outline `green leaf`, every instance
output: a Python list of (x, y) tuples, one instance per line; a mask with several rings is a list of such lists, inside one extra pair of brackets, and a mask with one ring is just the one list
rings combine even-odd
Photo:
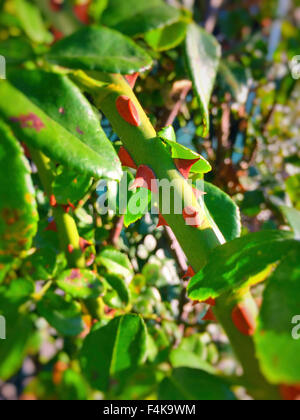
[(112, 145), (102, 130), (98, 118), (93, 111), (90, 104), (77, 87), (66, 76), (40, 71), (32, 71), (18, 70), (9, 74), (9, 81), (0, 82), (0, 112), (10, 124), (17, 136), (33, 147), (39, 149), (52, 159), (80, 173), (99, 178), (104, 177), (120, 180), (122, 174), (120, 162)]
[(93, 387), (100, 390), (104, 391), (108, 389), (110, 378), (124, 378), (133, 371), (145, 360), (146, 354), (146, 328), (142, 319), (136, 315), (129, 314), (115, 318), (105, 326), (89, 334), (85, 340), (81, 351), (80, 358), (83, 372)]
[(111, 288), (106, 294), (104, 298), (105, 302), (110, 306), (116, 308), (121, 308), (128, 305), (130, 301), (130, 292), (128, 286), (123, 278), (119, 276), (113, 275), (105, 275), (105, 279)]
[(109, 0), (95, 0), (90, 4), (89, 9), (90, 14), (95, 20), (99, 21), (104, 11), (108, 4)]
[(225, 92), (229, 91), (234, 99), (241, 104), (245, 104), (247, 100), (249, 92), (248, 82), (249, 82), (251, 75), (249, 74), (250, 70), (238, 63), (227, 60), (222, 60), (220, 64), (220, 69), (219, 76), (220, 82)]
[(216, 298), (226, 292), (239, 289), (249, 284), (249, 278), (261, 273), (267, 266), (280, 260), (284, 254), (291, 249), (299, 247), (299, 243), (292, 239), (292, 235), (288, 232), (280, 231), (261, 231), (234, 240), (213, 250), (209, 256), (207, 265), (192, 279), (188, 286), (188, 295), (191, 299), (196, 300), (204, 301), (209, 298)]
[[(37, 230), (37, 223), (38, 217), (35, 198), (35, 193), (30, 174), (30, 169), (19, 144), (12, 134), (9, 128), (4, 123), (0, 121), (0, 263), (14, 257), (17, 257), (23, 250), (27, 250), (31, 245), (32, 239)], [(6, 82), (1, 81), (1, 85)]]
[(191, 167), (191, 172), (196, 173), (204, 173), (211, 172), (212, 168), (208, 161), (199, 154), (184, 146), (176, 142), (176, 135), (172, 126), (169, 126), (162, 129), (158, 134), (161, 139), (170, 146), (171, 150), (172, 158), (176, 159), (180, 159), (191, 160), (200, 159)]
[(174, 158), (191, 160), (199, 158), (198, 162), (197, 162), (192, 166), (191, 171), (193, 173), (206, 173), (211, 172), (212, 168), (208, 161), (200, 155), (199, 154), (184, 146), (178, 143), (174, 143), (173, 141), (167, 141), (167, 142), (171, 148), (172, 153), (172, 157)]
[(128, 74), (145, 70), (152, 66), (152, 60), (147, 53), (130, 39), (118, 32), (108, 28), (102, 27), (90, 26), (85, 27), (68, 37), (63, 39), (55, 44), (47, 55), (47, 59), (51, 62), (68, 68), (86, 70), (95, 70), (103, 72), (114, 73)]
[(203, 125), (202, 136), (205, 137), (209, 135), (209, 104), (218, 69), (221, 53), (221, 47), (215, 38), (200, 27), (194, 23), (189, 25), (186, 40), (186, 55), (188, 68), (198, 100), (203, 119), (202, 123)]
[(64, 167), (60, 167), (52, 185), (52, 190), (58, 204), (66, 204), (70, 203), (75, 204), (86, 195), (90, 188), (92, 184), (92, 178), (88, 175), (84, 175), (78, 176), (78, 172), (74, 171), (67, 171)]
[[(0, 379), (4, 381), (8, 379), (18, 371), (22, 364), (25, 356), (30, 345), (30, 339), (33, 333), (33, 324), (31, 318), (26, 314), (19, 312), (19, 307), (29, 300), (34, 290), (34, 283), (28, 279), (18, 278), (5, 285), (0, 286), (0, 330), (1, 334), (0, 345)], [(4, 327), (5, 339), (2, 335)]]
[(0, 286), (0, 307), (1, 309), (5, 308), (5, 305), (15, 305), (19, 306), (23, 304), (27, 300), (29, 299), (34, 292), (34, 283), (30, 280), (23, 278), (18, 278), (14, 280), (8, 285), (4, 285)]
[(263, 303), (259, 317), (259, 326), (255, 336), (256, 348), (262, 371), (270, 382), (276, 384), (300, 384), (300, 351), (299, 328), (300, 274), (299, 259), (300, 261), (300, 248), (287, 254), (277, 269), (270, 278), (264, 293)]
[(127, 227), (139, 220), (147, 213), (149, 209), (149, 205), (151, 202), (151, 198), (152, 196), (150, 191), (144, 188), (140, 188), (134, 193), (133, 193), (128, 202), (124, 219), (124, 223), (125, 227)]
[(160, 400), (198, 400), (202, 401), (209, 400), (209, 401), (216, 400), (235, 400), (234, 396), (226, 382), (219, 378), (201, 370), (188, 368), (178, 368), (173, 371), (172, 376), (163, 380), (160, 385), (158, 395)]
[(172, 350), (170, 354), (170, 359), (171, 363), (174, 368), (185, 367), (200, 369), (209, 373), (215, 374), (215, 369), (205, 361), (205, 354), (206, 352), (205, 347), (201, 340), (201, 334), (196, 334), (184, 338), (178, 347)]
[(72, 297), (76, 299), (83, 299), (96, 298), (100, 296), (104, 289), (103, 285), (100, 280), (98, 276), (91, 271), (82, 269), (71, 269), (63, 272), (58, 278), (56, 282), (59, 288)]
[(287, 192), (289, 195), (294, 207), (298, 210), (300, 210), (300, 174), (297, 174), (290, 177), (286, 180), (286, 188)]
[(150, 31), (145, 34), (145, 40), (151, 48), (157, 51), (164, 51), (170, 49), (176, 48), (185, 38), (187, 29), (187, 22), (179, 21), (170, 25)]
[(70, 369), (67, 369), (63, 374), (62, 380), (59, 385), (59, 389), (58, 393), (59, 395), (59, 399), (63, 401), (83, 401), (88, 399), (89, 391), (89, 387), (87, 383), (84, 379), (81, 374)]
[(33, 332), (33, 323), (28, 315), (20, 314), (17, 312), (17, 308), (12, 308), (8, 313), (7, 309), (5, 312), (0, 311), (0, 314), (4, 316), (6, 321), (6, 339), (0, 341), (0, 379), (5, 381), (14, 375), (21, 367), (27, 352)]
[(7, 64), (14, 64), (23, 63), (28, 60), (34, 58), (34, 52), (29, 42), (25, 38), (19, 37), (17, 38), (9, 38), (0, 42), (0, 55), (4, 56)]
[(52, 41), (53, 37), (46, 29), (44, 25), (43, 20), (38, 7), (34, 5), (30, 2), (26, 0), (15, 0), (16, 12), (19, 18), (23, 28), (28, 37), (33, 41), (39, 43), (49, 43)]
[(49, 290), (42, 299), (42, 300), (38, 302), (37, 307), (40, 316), (44, 317), (51, 326), (57, 330), (59, 334), (67, 336), (75, 336), (81, 333), (84, 329), (84, 324), (82, 320), (80, 309), (80, 305), (75, 302), (70, 302), (66, 301), (63, 297), (58, 295)]
[(172, 125), (170, 125), (163, 128), (158, 132), (158, 136), (163, 140), (166, 142), (171, 141), (176, 142), (177, 140), (175, 131)]
[[(36, 250), (36, 252), (26, 258), (23, 263), (22, 268), (22, 275), (26, 276), (30, 276), (34, 281), (42, 280), (46, 281), (51, 279), (55, 277), (58, 271), (63, 270), (67, 263), (66, 259), (64, 254), (56, 254), (55, 250), (50, 248), (49, 246), (45, 245), (45, 247)], [(48, 232), (48, 231), (44, 233), (51, 233), (55, 234), (55, 232)]]
[(4, 11), (3, 8), (2, 8), (0, 16), (0, 25), (6, 27), (6, 28), (15, 27), (19, 29), (22, 29), (22, 26), (19, 19), (14, 15), (9, 12)]
[(148, 400), (152, 399), (155, 395), (155, 391), (158, 385), (165, 376), (164, 372), (156, 368), (156, 366), (150, 365), (146, 365), (140, 367), (134, 374), (130, 376), (122, 388), (122, 392), (117, 396), (118, 400), (136, 401), (139, 400)]
[(101, 252), (97, 257), (97, 263), (102, 265), (106, 268), (109, 273), (122, 276), (127, 280), (131, 279), (133, 275), (133, 269), (131, 264), (127, 256), (121, 252), (113, 248), (108, 247)]
[(179, 10), (169, 6), (162, 0), (139, 0), (138, 2), (134, 0), (109, 0), (109, 3), (102, 16), (101, 23), (114, 28), (127, 35), (132, 36), (144, 33), (154, 29), (169, 25), (179, 20), (180, 16)]
[(297, 210), (293, 208), (285, 206), (281, 206), (281, 209), (291, 227), (292, 227), (293, 231), (294, 231), (295, 239), (300, 239), (300, 212)]
[(241, 232), (241, 218), (239, 208), (229, 196), (217, 187), (212, 184), (205, 182), (204, 184), (207, 195), (204, 197), (205, 203), (213, 219), (221, 231), (227, 241), (230, 241), (240, 236)]

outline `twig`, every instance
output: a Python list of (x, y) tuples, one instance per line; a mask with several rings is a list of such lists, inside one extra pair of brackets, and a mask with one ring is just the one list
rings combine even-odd
[[(85, 258), (79, 244), (79, 235), (76, 223), (72, 216), (66, 212), (61, 206), (53, 207), (53, 214), (57, 227), (61, 250), (65, 253), (70, 267), (85, 268)], [(52, 188), (53, 172), (52, 172), (50, 159), (41, 152), (32, 148), (30, 152), (34, 162), (37, 167), (39, 176), (44, 189), (49, 198), (52, 194)]]
[(220, 7), (221, 7), (224, 1), (225, 0), (211, 0), (210, 3), (210, 9), (208, 17), (205, 24), (205, 28), (207, 32), (212, 33), (213, 33), (217, 22), (217, 19)]
[(190, 81), (186, 80), (182, 82), (185, 82), (182, 89), (178, 99), (167, 118), (166, 119), (164, 125), (166, 126), (171, 125), (173, 124), (181, 109), (183, 105), (188, 94), (192, 87), (192, 83)]
[(116, 247), (118, 246), (119, 239), (123, 229), (124, 225), (124, 215), (122, 215), (117, 221), (115, 225), (110, 234), (109, 242)]
[(169, 227), (165, 227), (165, 231), (169, 239), (170, 243), (170, 247), (173, 252), (174, 253), (182, 274), (183, 274), (187, 271), (188, 267), (187, 263), (187, 259), (178, 241), (171, 228)]

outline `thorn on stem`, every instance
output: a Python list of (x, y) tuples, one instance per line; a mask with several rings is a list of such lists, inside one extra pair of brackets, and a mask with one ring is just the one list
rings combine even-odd
[(133, 89), (136, 83), (137, 79), (139, 76), (139, 72), (134, 73), (129, 75), (126, 75), (125, 77), (128, 83), (131, 88), (132, 89)]
[(57, 232), (57, 226), (55, 221), (53, 221), (55, 220), (51, 221), (45, 230), (46, 231), (50, 231)]
[(119, 114), (125, 121), (132, 125), (136, 127), (140, 125), (140, 120), (137, 109), (136, 108), (132, 100), (128, 97), (124, 95), (117, 97), (116, 103), (116, 107)]
[(184, 281), (186, 279), (188, 279), (195, 276), (196, 273), (195, 272), (191, 266), (189, 266), (187, 271), (184, 275), (183, 277)]
[(253, 315), (249, 309), (242, 303), (240, 303), (233, 309), (232, 314), (232, 318), (233, 322), (236, 327), (241, 333), (242, 334), (247, 336), (251, 336), (255, 333), (256, 327), (256, 321)]
[(209, 308), (206, 314), (202, 319), (204, 321), (208, 321), (217, 322), (217, 320), (213, 312), (212, 308)]
[(162, 215), (159, 212), (159, 218), (157, 226), (157, 228), (163, 226), (169, 226), (168, 224)]
[(93, 265), (95, 261), (96, 257), (95, 254), (91, 254), (87, 260), (86, 262), (86, 266), (89, 267)]
[(75, 4), (73, 7), (74, 14), (75, 14), (78, 19), (84, 24), (89, 24), (90, 20), (89, 14), (89, 10), (90, 0), (89, 0), (82, 4)]
[(50, 197), (50, 206), (52, 207), (56, 207), (57, 205), (56, 197), (52, 194)]
[(119, 158), (122, 164), (122, 166), (125, 166), (133, 169), (137, 169), (137, 166), (129, 153), (122, 145), (118, 153)]
[(79, 241), (79, 245), (83, 253), (88, 247), (92, 246), (92, 244), (88, 241), (81, 237), (80, 237)]
[(216, 304), (216, 302), (214, 298), (210, 298), (206, 300), (202, 303), (204, 303), (207, 304), (211, 306), (215, 306)]
[(62, 9), (63, 1), (64, 0), (50, 0), (50, 7), (54, 12), (58, 12)]
[(194, 159), (193, 160), (187, 159), (179, 159), (177, 158), (173, 160), (177, 168), (182, 175), (185, 179), (188, 179), (190, 172), (194, 164), (198, 162), (200, 158)]
[(281, 385), (280, 388), (280, 393), (283, 399), (284, 400), (289, 401), (293, 401), (300, 400), (300, 384), (298, 385)]
[(208, 193), (199, 190), (195, 188), (192, 188), (195, 196), (197, 199), (197, 200), (201, 197), (207, 194)]
[(154, 172), (149, 167), (145, 165), (140, 165), (142, 166), (139, 166), (137, 171), (136, 178), (133, 183), (129, 188), (129, 190), (132, 190), (136, 188), (145, 188), (153, 192), (154, 193), (158, 193), (158, 187), (156, 178)]
[(71, 255), (74, 251), (74, 248), (72, 244), (69, 244), (68, 247), (68, 251)]
[(187, 225), (193, 227), (198, 228), (202, 225), (202, 221), (200, 217), (199, 212), (192, 206), (188, 206), (184, 208), (183, 213), (183, 217)]

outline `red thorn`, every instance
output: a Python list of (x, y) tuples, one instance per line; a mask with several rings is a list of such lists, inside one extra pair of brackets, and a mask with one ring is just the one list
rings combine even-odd
[(192, 227), (199, 228), (202, 224), (202, 222), (200, 216), (198, 212), (195, 208), (191, 206), (188, 206), (184, 208), (183, 212), (183, 216), (185, 220), (187, 225)]
[(188, 179), (190, 172), (194, 164), (198, 162), (200, 158), (194, 159), (193, 160), (187, 159), (179, 159), (177, 158), (173, 160), (177, 168), (184, 178)]
[(136, 108), (132, 100), (128, 97), (124, 95), (117, 97), (116, 103), (116, 107), (118, 112), (123, 119), (130, 124), (134, 126), (139, 126), (140, 124), (140, 120), (137, 109)]
[(50, 8), (55, 12), (59, 12), (62, 8), (63, 0), (50, 0)]
[(70, 205), (62, 205), (63, 210), (64, 208), (65, 213), (70, 213), (71, 207)]
[(21, 142), (21, 145), (23, 149), (25, 155), (29, 160), (31, 157), (30, 152), (27, 146), (24, 142)]
[(195, 197), (198, 199), (202, 196), (206, 195), (206, 192), (204, 192), (192, 187)]
[(263, 303), (263, 298), (261, 297), (256, 297), (255, 300), (256, 303), (259, 309), (260, 309)]
[(183, 279), (188, 279), (195, 276), (196, 273), (195, 272), (191, 266), (189, 266), (187, 272), (184, 274)]
[(151, 168), (145, 165), (142, 165), (138, 167), (138, 168), (135, 181), (133, 183), (129, 188), (129, 190), (132, 190), (136, 188), (144, 188), (148, 189), (154, 193), (158, 193), (158, 187), (155, 175)]
[(50, 222), (48, 226), (45, 230), (46, 231), (50, 231), (57, 232), (57, 226), (54, 220)]
[(298, 385), (291, 386), (285, 385), (281, 385), (279, 389), (280, 389), (280, 393), (283, 399), (287, 401), (293, 401), (300, 400), (300, 384)]
[(95, 261), (96, 257), (95, 254), (91, 254), (89, 258), (88, 258), (86, 262), (86, 266), (89, 267), (93, 265)]
[(74, 251), (74, 248), (72, 244), (69, 244), (68, 247), (68, 251), (71, 255)]
[(68, 204), (74, 211), (76, 208), (76, 206), (69, 201), (71, 200), (68, 200)]
[(50, 205), (51, 207), (55, 207), (57, 206), (57, 202), (55, 196), (52, 194), (50, 197)]
[(105, 306), (104, 311), (104, 312), (106, 315), (110, 315), (113, 316), (115, 314), (116, 310), (114, 309), (112, 309), (107, 306)]
[(204, 321), (208, 321), (217, 322), (217, 320), (213, 312), (212, 308), (209, 308), (206, 314), (202, 319)]
[(215, 306), (216, 304), (216, 303), (215, 299), (211, 298), (207, 299), (206, 301), (202, 302), (211, 306)]
[(80, 237), (79, 241), (79, 245), (83, 253), (88, 247), (92, 246), (92, 244), (83, 238)]
[(70, 213), (71, 208), (73, 210), (77, 209), (75, 208), (77, 207), (68, 200), (68, 204), (66, 205), (62, 205), (63, 210), (64, 208), (65, 213)]
[(136, 73), (128, 75), (125, 76), (126, 79), (131, 88), (133, 89), (136, 83), (137, 79), (139, 76), (139, 72), (136, 72)]
[(159, 218), (157, 226), (157, 228), (163, 226), (169, 226), (168, 224), (162, 215), (159, 212)]
[(89, 24), (90, 20), (89, 15), (89, 10), (90, 0), (83, 4), (78, 4), (73, 6), (73, 9), (74, 13), (79, 20), (83, 23), (85, 24)]
[(137, 165), (136, 165), (128, 151), (122, 146), (120, 147), (118, 154), (119, 158), (122, 164), (122, 166), (125, 166), (133, 169), (137, 169)]
[(54, 27), (51, 28), (51, 33), (52, 33), (54, 38), (51, 44), (52, 45), (59, 41), (60, 40), (64, 38), (64, 34), (60, 31)]
[(251, 312), (244, 304), (240, 303), (233, 309), (232, 314), (232, 318), (233, 322), (236, 327), (242, 334), (247, 336), (251, 336), (255, 333), (256, 327), (256, 322)]

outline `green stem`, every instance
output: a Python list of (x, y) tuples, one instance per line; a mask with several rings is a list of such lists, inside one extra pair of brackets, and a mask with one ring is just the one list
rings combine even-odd
[[(167, 149), (157, 137), (156, 132), (132, 90), (121, 75), (105, 75), (105, 80), (109, 85), (95, 90), (93, 95), (96, 104), (104, 113), (137, 165), (148, 165), (154, 172), (157, 179), (172, 182), (176, 181), (174, 193), (175, 198), (182, 199), (182, 191), (184, 190), (187, 205), (195, 206), (202, 217), (203, 225), (198, 229), (187, 226), (181, 214), (175, 214), (171, 202), (170, 214), (165, 214), (162, 208), (159, 209), (172, 229), (195, 271), (200, 271), (206, 263), (210, 251), (221, 244), (222, 236), (216, 226), (214, 226), (205, 209), (197, 201), (191, 188), (179, 173)], [(249, 384), (248, 390), (256, 399), (280, 399), (277, 389), (269, 384), (261, 373), (258, 361), (255, 355), (255, 349), (253, 339), (243, 335), (237, 330), (231, 318), (232, 310), (237, 303), (244, 299), (254, 305), (251, 295), (246, 292), (244, 296), (240, 294), (220, 298), (217, 302), (216, 311), (218, 319), (228, 336), (232, 346), (243, 367), (245, 383)], [(140, 123), (138, 127), (128, 124), (119, 114), (116, 108), (116, 99), (121, 95), (125, 95), (133, 101), (139, 115)], [(162, 193), (160, 188), (160, 198), (162, 198)]]
[[(79, 244), (79, 239), (80, 239), (75, 221), (71, 215), (65, 212), (61, 206), (53, 207), (53, 215), (57, 226), (61, 249), (66, 255), (70, 267), (85, 268), (85, 259)], [(30, 149), (31, 156), (37, 167), (40, 179), (44, 189), (49, 198), (52, 194), (52, 183), (54, 176), (51, 167), (51, 161), (41, 152), (34, 149)], [(73, 252), (69, 253), (69, 246), (72, 246)]]
[[(167, 181), (174, 186), (174, 191), (173, 196), (170, 201), (170, 211), (166, 212), (162, 207), (159, 209), (172, 229), (179, 242), (189, 257), (189, 261), (195, 270), (200, 270), (206, 262), (209, 251), (220, 244), (217, 234), (207, 217), (203, 208), (198, 202), (191, 187), (178, 171), (171, 156), (161, 140), (157, 139), (156, 132), (134, 94), (132, 90), (122, 76), (118, 75), (109, 75), (110, 86), (101, 89), (101, 95), (95, 98), (96, 104), (104, 113), (110, 122), (137, 165), (147, 165), (153, 170), (158, 180)], [(138, 112), (141, 122), (138, 127), (132, 126), (122, 119), (116, 108), (116, 100), (120, 95), (124, 95), (130, 98), (134, 103)], [(195, 207), (201, 216), (203, 224), (200, 229), (196, 229), (187, 225), (181, 214), (175, 214), (175, 207), (174, 203), (182, 203), (183, 192), (184, 190), (185, 205)], [(162, 195), (163, 192), (161, 188), (160, 204), (163, 204)]]
[(249, 394), (257, 400), (279, 400), (280, 396), (278, 391), (278, 387), (272, 385), (267, 382), (260, 369), (259, 362), (256, 356), (256, 351), (253, 337), (242, 335), (232, 322), (231, 314), (236, 305), (242, 301), (246, 305), (254, 307), (256, 305), (249, 291), (242, 290), (238, 293), (232, 294), (226, 294), (216, 300), (216, 305), (214, 309), (215, 314), (218, 320), (224, 329), (234, 349), (236, 356), (241, 362), (244, 374), (243, 379), (244, 384), (247, 389)]

